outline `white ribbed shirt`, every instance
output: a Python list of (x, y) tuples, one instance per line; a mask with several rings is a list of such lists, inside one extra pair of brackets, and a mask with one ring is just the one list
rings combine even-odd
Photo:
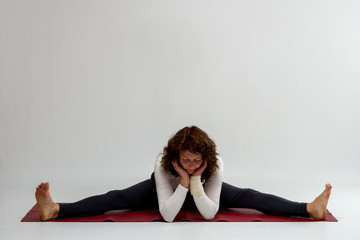
[[(189, 190), (181, 185), (180, 182), (181, 178), (173, 176), (171, 173), (166, 171), (161, 165), (162, 154), (159, 154), (155, 163), (154, 170), (157, 194), (159, 205), (159, 210), (165, 221), (172, 222), (180, 210), (184, 202)], [(212, 220), (218, 211), (221, 189), (223, 178), (223, 160), (218, 155), (217, 159), (217, 163), (219, 167), (206, 181), (204, 189), (204, 194), (200, 196), (193, 196), (197, 208), (205, 220)]]

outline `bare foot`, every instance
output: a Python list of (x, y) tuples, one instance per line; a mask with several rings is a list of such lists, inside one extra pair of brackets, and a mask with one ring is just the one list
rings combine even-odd
[(57, 217), (59, 210), (59, 205), (53, 201), (50, 195), (49, 188), (49, 183), (47, 182), (45, 183), (41, 183), (36, 189), (35, 195), (37, 203), (39, 209), (39, 213), (41, 221), (45, 221), (53, 219)]
[(326, 218), (327, 212), (327, 206), (329, 198), (331, 194), (331, 191), (332, 187), (329, 183), (325, 185), (325, 189), (315, 200), (310, 203), (307, 204), (307, 210), (310, 216), (311, 217), (317, 220), (323, 220)]

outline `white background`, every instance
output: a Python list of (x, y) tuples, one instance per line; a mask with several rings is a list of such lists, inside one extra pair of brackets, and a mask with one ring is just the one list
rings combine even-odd
[[(40, 181), (50, 181), (54, 201), (74, 201), (83, 197), (129, 186), (150, 176), (156, 156), (175, 132), (186, 125), (197, 125), (208, 133), (215, 141), (225, 164), (225, 180), (240, 187), (250, 187), (303, 201), (309, 201), (321, 192), (326, 181), (332, 183), (334, 189), (329, 208), (337, 218), (346, 218), (343, 199), (353, 199), (336, 193), (359, 193), (360, 125), (360, 1), (331, 1), (260, 0), (252, 1), (144, 1), (88, 1), (50, 1), (0, 0), (0, 185), (4, 193), (0, 197), (2, 221), (12, 227), (34, 203), (33, 190)], [(325, 229), (317, 230), (320, 236)], [(19, 225), (31, 229), (31, 225)]]

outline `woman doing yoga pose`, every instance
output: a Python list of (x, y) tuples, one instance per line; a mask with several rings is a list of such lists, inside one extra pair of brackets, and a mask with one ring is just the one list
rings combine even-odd
[(50, 195), (48, 182), (40, 184), (36, 189), (35, 195), (39, 210), (40, 220), (45, 221), (57, 218), (64, 218), (80, 216), (98, 215), (112, 210), (129, 209), (158, 209), (166, 222), (173, 222), (180, 209), (197, 209), (206, 221), (213, 219), (219, 209), (234, 208), (252, 208), (271, 215), (292, 216), (311, 217), (317, 220), (325, 219), (327, 212), (327, 205), (331, 192), (331, 184), (326, 184), (323, 192), (310, 203), (302, 203), (290, 201), (280, 197), (246, 188), (239, 188), (223, 182), (223, 162), (217, 152), (215, 142), (203, 131), (195, 126), (182, 128), (169, 140), (167, 145), (157, 159), (155, 163), (154, 172), (149, 179), (125, 189), (110, 191), (105, 194), (89, 197), (74, 203), (63, 204), (54, 202)]

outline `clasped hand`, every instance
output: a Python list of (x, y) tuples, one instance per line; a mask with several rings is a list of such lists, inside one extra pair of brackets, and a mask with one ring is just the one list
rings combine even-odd
[[(190, 179), (190, 175), (188, 174), (186, 170), (179, 165), (177, 161), (173, 161), (172, 163), (174, 167), (174, 168), (181, 178), (180, 183), (183, 187), (188, 188), (189, 188)], [(203, 163), (191, 176), (201, 176), (207, 166), (207, 161), (204, 161)]]

